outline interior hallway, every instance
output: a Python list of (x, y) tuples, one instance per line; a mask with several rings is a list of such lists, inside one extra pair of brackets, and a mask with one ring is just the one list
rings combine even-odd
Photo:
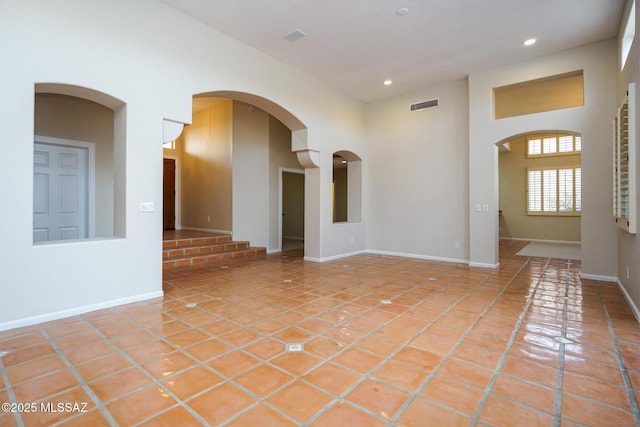
[[(579, 279), (580, 262), (515, 256), (525, 242), (501, 242), (501, 269), (474, 269), (463, 265), (375, 255), (363, 255), (320, 264), (304, 262), (297, 252), (269, 255), (263, 260), (241, 260), (164, 271), (165, 297), (0, 333), (0, 368), (0, 402), (52, 402), (87, 402), (87, 413), (46, 412), (0, 413), (0, 426), (85, 425), (348, 426), (501, 425), (637, 425), (640, 384), (640, 329), (616, 284)], [(303, 344), (303, 351), (286, 351), (287, 344)]]

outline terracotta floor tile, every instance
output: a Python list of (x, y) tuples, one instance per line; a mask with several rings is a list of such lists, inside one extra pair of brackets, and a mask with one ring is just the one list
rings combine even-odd
[(555, 390), (551, 388), (545, 387), (507, 375), (500, 375), (497, 379), (491, 392), (500, 396), (526, 405), (531, 406), (551, 414), (553, 413), (555, 394)]
[(339, 343), (335, 341), (321, 337), (319, 337), (307, 342), (304, 346), (305, 350), (318, 356), (322, 358), (329, 358), (344, 348), (344, 344)]
[(295, 376), (300, 376), (323, 363), (323, 360), (314, 355), (304, 352), (287, 352), (269, 361), (273, 364), (285, 370)]
[(563, 379), (563, 392), (575, 394), (579, 396), (601, 401), (608, 404), (618, 407), (625, 410), (630, 410), (628, 397), (625, 388), (607, 382), (592, 378), (578, 375), (569, 372), (565, 372)]
[(387, 424), (383, 421), (346, 403), (339, 402), (324, 413), (315, 421), (310, 424), (311, 427), (334, 427), (338, 426), (361, 427), (382, 427)]
[(291, 421), (264, 405), (257, 405), (246, 412), (236, 419), (230, 422), (227, 426), (232, 427), (247, 427), (258, 426), (281, 427), (295, 427), (297, 424)]
[(118, 353), (114, 353), (104, 357), (93, 360), (80, 365), (76, 366), (77, 370), (86, 382), (89, 382), (109, 374), (111, 374), (131, 366), (133, 365), (124, 357)]
[[(111, 423), (107, 420), (101, 411), (97, 409), (95, 409), (85, 413), (83, 413), (67, 419), (60, 424), (57, 424), (61, 427), (84, 427), (88, 426), (97, 427), (110, 427)], [(0, 416), (0, 425), (6, 425), (2, 423), (2, 419)]]
[(488, 384), (494, 371), (470, 363), (454, 359), (448, 359), (438, 372), (438, 375), (449, 378), (473, 387), (484, 389)]
[(294, 379), (293, 377), (279, 370), (268, 365), (261, 365), (240, 375), (233, 380), (250, 391), (261, 397), (264, 397)]
[(257, 359), (239, 351), (235, 351), (216, 358), (208, 362), (207, 365), (219, 372), (228, 377), (232, 377), (243, 371), (244, 371), (260, 363)]
[(95, 408), (95, 404), (87, 394), (80, 387), (76, 387), (55, 396), (48, 397), (43, 401), (38, 404), (38, 410), (34, 412), (23, 412), (21, 415), (26, 426), (50, 425), (73, 416), (80, 414), (85, 411), (89, 412)]
[(378, 336), (374, 334), (360, 341), (358, 344), (359, 347), (370, 351), (371, 352), (379, 355), (385, 357), (389, 356), (397, 351), (402, 345), (402, 343)]
[[(299, 422), (305, 422), (320, 410), (332, 401), (331, 396), (312, 387), (300, 382), (296, 382), (280, 391), (266, 401), (290, 416)], [(304, 401), (304, 405), (299, 403)]]
[(233, 345), (240, 347), (257, 340), (261, 337), (254, 332), (244, 329), (239, 329), (223, 335), (219, 337), (222, 340)]
[(66, 358), (73, 364), (78, 364), (100, 357), (110, 354), (116, 351), (116, 348), (108, 342), (104, 341), (99, 341), (75, 347), (66, 351), (65, 354)]
[(41, 376), (17, 385), (13, 389), (17, 402), (34, 402), (53, 394), (79, 386), (79, 383), (70, 371), (66, 370), (61, 370), (45, 376)]
[(178, 372), (194, 366), (195, 362), (187, 356), (179, 352), (172, 352), (158, 359), (146, 362), (141, 366), (156, 378), (161, 379), (165, 378)]
[(420, 394), (422, 397), (453, 409), (472, 417), (475, 413), (477, 407), (485, 394), (480, 391), (464, 385), (439, 376), (436, 376), (429, 382)]
[(153, 342), (157, 340), (155, 336), (148, 332), (144, 331), (137, 331), (132, 333), (124, 335), (120, 335), (111, 339), (111, 342), (121, 349), (126, 349), (139, 346), (142, 344), (147, 343)]
[(130, 349), (126, 351), (127, 355), (136, 361), (140, 363), (150, 360), (156, 359), (176, 350), (176, 348), (162, 341), (153, 341)]
[[(10, 385), (19, 400), (62, 398), (72, 400), (89, 399), (65, 361), (71, 362), (101, 405), (83, 414), (35, 414), (23, 416), (24, 424), (107, 425), (113, 416), (120, 425), (255, 425), (388, 426), (469, 425), (484, 392), (489, 394), (477, 425), (551, 425), (561, 345), (553, 339), (564, 335), (573, 342), (565, 345), (561, 426), (608, 425), (635, 425), (602, 303), (606, 305), (634, 392), (640, 399), (640, 331), (617, 285), (579, 278), (581, 263), (515, 256), (524, 243), (501, 241), (500, 269), (469, 268), (458, 264), (365, 254), (322, 264), (304, 262), (300, 254), (274, 254), (258, 260), (229, 259), (222, 263), (164, 270), (164, 297), (0, 333), (0, 350), (11, 351), (1, 358), (6, 374), (0, 381), (0, 401), (10, 399), (3, 388)], [(285, 352), (285, 343), (305, 343), (304, 352)], [(491, 390), (486, 390), (499, 360), (505, 361)], [(0, 415), (0, 425), (18, 425), (12, 414)], [(63, 349), (59, 354), (50, 344), (47, 335)], [(506, 350), (512, 335), (516, 341)]]
[(334, 358), (333, 361), (343, 366), (357, 371), (363, 373), (368, 373), (382, 361), (382, 358), (363, 351), (356, 348), (350, 348)]
[(183, 427), (201, 427), (203, 424), (184, 408), (180, 407), (176, 407), (155, 417), (146, 422), (138, 425), (141, 427), (174, 427), (178, 426)]
[(256, 401), (250, 396), (229, 383), (225, 383), (220, 386), (213, 389), (187, 402), (188, 406), (194, 410), (211, 425), (219, 425), (237, 413), (253, 404)]
[(322, 334), (325, 336), (346, 344), (351, 344), (363, 337), (365, 334), (365, 332), (358, 329), (353, 328), (349, 327), (338, 327)]
[(471, 419), (452, 411), (448, 410), (429, 402), (416, 398), (401, 415), (398, 419), (398, 424), (405, 427), (421, 427), (425, 426), (426, 419), (430, 425), (436, 426), (459, 427), (469, 427)]
[(601, 404), (595, 401), (563, 393), (562, 402), (562, 417), (571, 420), (587, 425), (600, 426), (632, 426), (636, 425), (632, 413)]
[(491, 396), (487, 401), (479, 418), (480, 421), (485, 421), (498, 426), (506, 425), (539, 426), (548, 426), (552, 425), (552, 415), (497, 397)]
[(176, 403), (164, 390), (155, 385), (152, 385), (107, 405), (107, 409), (120, 425), (132, 425), (141, 421), (151, 416), (160, 411), (168, 408)]
[(456, 344), (456, 342), (451, 340), (446, 339), (436, 335), (432, 335), (427, 333), (423, 333), (418, 336), (410, 341), (410, 346), (418, 348), (424, 350), (441, 354), (446, 354), (450, 352)]
[(401, 406), (405, 403), (409, 396), (408, 392), (403, 392), (380, 382), (367, 379), (344, 397), (345, 399), (356, 404), (368, 409), (374, 413), (379, 414), (384, 418), (391, 419)]
[(224, 381), (222, 378), (203, 366), (197, 366), (193, 368), (177, 374), (163, 381), (164, 386), (182, 400), (186, 400), (190, 398), (194, 395), (215, 386)]
[(221, 354), (231, 350), (233, 348), (215, 339), (209, 339), (193, 346), (188, 347), (184, 351), (197, 359), (201, 361), (205, 361), (210, 359)]
[[(32, 361), (41, 357), (47, 356), (55, 354), (54, 348), (48, 343), (40, 343), (29, 346), (9, 351), (10, 352), (3, 357), (3, 363), (6, 367), (19, 364), (25, 362)], [(3, 350), (8, 347), (2, 347)]]
[(414, 366), (429, 372), (433, 371), (436, 366), (441, 362), (443, 356), (431, 352), (411, 347), (406, 347), (399, 352), (394, 358), (394, 360), (410, 364)]
[(245, 347), (244, 346), (244, 350), (254, 355), (263, 360), (268, 360), (277, 355), (285, 351), (285, 345), (281, 343), (269, 338), (264, 339), (256, 342)]
[(18, 365), (14, 365), (7, 367), (6, 371), (10, 382), (14, 385), (37, 377), (55, 372), (65, 368), (66, 366), (62, 360), (57, 355), (49, 355), (29, 362), (25, 362)]
[(178, 348), (183, 348), (192, 345), (196, 343), (205, 341), (211, 338), (206, 334), (198, 330), (190, 329), (164, 338), (169, 343)]
[(312, 334), (301, 329), (297, 328), (289, 328), (284, 330), (273, 335), (274, 338), (287, 343), (301, 343), (306, 341), (313, 336)]
[(151, 380), (141, 371), (137, 368), (133, 367), (105, 377), (89, 384), (89, 386), (96, 395), (102, 402), (106, 402), (118, 398), (123, 395), (134, 390), (138, 389), (151, 383)]
[(426, 380), (430, 373), (410, 365), (393, 361), (388, 361), (381, 368), (377, 369), (373, 375), (376, 378), (383, 382), (395, 385), (408, 391), (413, 393)]
[(502, 371), (509, 374), (520, 377), (531, 382), (536, 382), (549, 387), (555, 387), (556, 383), (557, 369), (547, 366), (539, 364), (526, 360), (510, 357), (507, 357), (503, 366)]
[(361, 378), (361, 376), (341, 367), (330, 363), (326, 363), (303, 377), (307, 381), (320, 387), (334, 394), (339, 395), (352, 386)]

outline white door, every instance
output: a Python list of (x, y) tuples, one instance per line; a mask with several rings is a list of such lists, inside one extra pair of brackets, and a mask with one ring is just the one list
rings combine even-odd
[(34, 143), (34, 194), (33, 217), (33, 242), (73, 239), (79, 239), (88, 237), (87, 205), (88, 177), (88, 152), (86, 148), (38, 143)]

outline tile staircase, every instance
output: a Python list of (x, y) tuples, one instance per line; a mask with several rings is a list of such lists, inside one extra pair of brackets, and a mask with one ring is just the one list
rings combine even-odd
[(258, 247), (251, 247), (249, 242), (232, 241), (230, 235), (213, 233), (177, 231), (173, 232), (165, 232), (163, 240), (163, 269), (191, 265), (195, 265), (237, 258), (262, 257), (266, 256), (266, 248)]

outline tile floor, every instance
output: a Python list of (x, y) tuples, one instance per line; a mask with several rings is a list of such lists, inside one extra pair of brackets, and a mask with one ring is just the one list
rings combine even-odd
[[(579, 279), (579, 262), (514, 256), (521, 246), (508, 242), (502, 245), (500, 270), (476, 269), (461, 265), (365, 254), (324, 264), (305, 263), (294, 253), (268, 256), (265, 260), (240, 261), (165, 271), (165, 297), (16, 330), (0, 332), (0, 372), (0, 403), (29, 404), (22, 412), (0, 413), (0, 426), (201, 426), (511, 426), (631, 426), (640, 423), (640, 328), (615, 284)], [(303, 344), (303, 351), (286, 351), (288, 344)], [(78, 404), (59, 410), (58, 403)]]

